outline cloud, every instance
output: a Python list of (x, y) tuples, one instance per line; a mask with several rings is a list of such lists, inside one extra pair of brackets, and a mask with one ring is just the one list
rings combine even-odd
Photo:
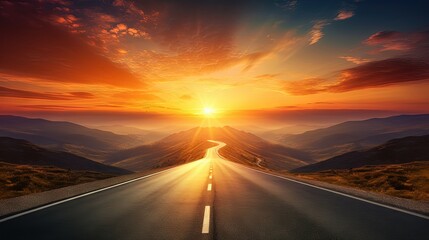
[(361, 58), (349, 56), (340, 56), (339, 58), (343, 59), (349, 62), (351, 62), (357, 64), (361, 64), (370, 62), (370, 60), (365, 58)]
[(82, 98), (87, 99), (93, 98), (95, 97), (94, 94), (86, 92), (70, 92), (69, 94), (74, 97), (78, 98)]
[(275, 0), (275, 5), (280, 8), (284, 10), (295, 10), (297, 6), (298, 1), (296, 0)]
[(333, 83), (321, 78), (306, 79), (289, 83), (285, 87), (285, 91), (286, 91), (294, 95), (305, 95), (326, 92), (345, 92), (369, 88), (379, 87), (416, 81), (429, 80), (429, 64), (421, 59), (407, 58), (391, 58), (391, 59), (369, 62), (353, 68), (342, 70), (337, 77), (337, 81)]
[(162, 1), (152, 0), (135, 2), (136, 7), (143, 10), (147, 14), (151, 13), (156, 14), (156, 19), (154, 24), (147, 24), (146, 30), (150, 35), (152, 41), (157, 43), (162, 51), (152, 51), (148, 49), (143, 53), (144, 57), (139, 56), (140, 62), (140, 68), (162, 75), (166, 78), (171, 78), (183, 75), (191, 75), (218, 70), (227, 67), (246, 61), (251, 66), (261, 58), (264, 53), (256, 52), (250, 52), (242, 53), (237, 50), (234, 38), (240, 23), (246, 4), (240, 0), (201, 1), (193, 0), (176, 1), (170, 0)]
[[(97, 2), (88, 6), (80, 1), (48, 1), (48, 4), (34, 4), (34, 19), (45, 25), (50, 25), (41, 33), (49, 37), (59, 34), (44, 34), (52, 28), (69, 35), (76, 41), (87, 46), (91, 50), (72, 48), (63, 51), (71, 55), (92, 53), (112, 63), (113, 67), (103, 67), (112, 71), (116, 68), (124, 74), (129, 74), (132, 81), (110, 81), (109, 78), (114, 74), (106, 74), (98, 79), (91, 77), (72, 76), (69, 72), (59, 79), (59, 72), (63, 69), (71, 71), (70, 67), (74, 68), (82, 61), (77, 61), (77, 56), (68, 56), (60, 51), (56, 54), (52, 53), (48, 54), (36, 50), (42, 48), (47, 49), (49, 42), (42, 44), (39, 35), (32, 44), (41, 44), (29, 54), (52, 58), (45, 61), (51, 64), (56, 59), (60, 60), (56, 66), (44, 71), (37, 69), (33, 66), (29, 68), (9, 69), (5, 73), (36, 77), (65, 82), (91, 82), (106, 81), (113, 85), (128, 87), (129, 82), (138, 84), (137, 79), (142, 78), (144, 82), (155, 81), (161, 81), (167, 79), (179, 79), (184, 76), (196, 76), (203, 73), (208, 73), (238, 65), (243, 65), (243, 71), (248, 70), (267, 58), (284, 50), (282, 44), (287, 43), (287, 39), (280, 38), (275, 41), (269, 41), (265, 39), (265, 44), (262, 48), (246, 49), (237, 44), (237, 34), (240, 28), (249, 27), (242, 21), (243, 17), (249, 16), (255, 11), (259, 11), (259, 4), (250, 4), (243, 0), (230, 0), (210, 1), (188, 0), (179, 1), (169, 0), (161, 1), (153, 0), (139, 1), (121, 0)], [(21, 8), (19, 12), (17, 6), (13, 15), (26, 15)], [(282, 3), (292, 7), (297, 1), (282, 1)], [(56, 44), (60, 45), (63, 38), (59, 38)], [(37, 71), (35, 75), (25, 71)], [(63, 48), (54, 44), (54, 48)], [(74, 62), (67, 62), (72, 57)], [(27, 26), (19, 26), (22, 30)], [(88, 68), (92, 64), (84, 64)], [(12, 12), (5, 8), (5, 12)], [(37, 0), (47, 3), (46, 0)], [(37, 29), (33, 31), (36, 36)]]
[(121, 7), (125, 6), (125, 0), (114, 0), (113, 3), (114, 6)]
[(337, 15), (334, 19), (334, 20), (339, 21), (351, 18), (353, 15), (354, 17), (354, 12), (349, 10), (340, 10)]
[(183, 94), (180, 98), (180, 99), (185, 100), (190, 100), (194, 98), (190, 95), (186, 94), (184, 96)]
[(260, 51), (262, 52), (257, 52), (246, 55), (239, 60), (238, 62), (244, 61), (245, 62), (245, 66), (243, 69), (243, 71), (247, 71), (253, 67), (259, 62), (263, 59), (270, 55), (273, 52), (271, 51)]
[(81, 106), (72, 106), (56, 105), (52, 105), (45, 104), (41, 105), (18, 105), (18, 107), (28, 109), (47, 110), (54, 110), (67, 111), (72, 110), (85, 109), (85, 107)]
[(118, 50), (117, 48), (117, 52), (120, 54), (126, 54), (129, 52), (127, 50), (119, 48)]
[(377, 50), (380, 51), (402, 51), (409, 50), (410, 48), (406, 39), (402, 38), (401, 34), (399, 32), (393, 31), (382, 31), (374, 34), (364, 41), (365, 44), (372, 46), (379, 46), (381, 47)]
[(335, 92), (342, 92), (355, 90), (374, 87), (377, 87), (414, 81), (425, 80), (429, 80), (429, 64), (418, 59), (406, 58), (393, 58), (389, 59), (371, 62), (363, 65), (348, 69), (342, 71), (339, 78), (340, 82), (330, 87), (329, 90)]
[(116, 25), (116, 26), (109, 30), (109, 32), (116, 35), (117, 37), (129, 35), (130, 36), (137, 37), (141, 37), (145, 39), (151, 39), (150, 35), (147, 32), (139, 30), (135, 28), (131, 28), (126, 25), (127, 24), (120, 23)]
[(0, 23), (0, 30), (2, 33), (2, 44), (0, 44), (0, 73), (37, 78), (59, 82), (63, 82), (93, 84), (105, 84), (123, 87), (138, 87), (143, 85), (135, 75), (128, 69), (124, 66), (114, 62), (102, 55), (98, 49), (88, 45), (84, 38), (50, 21), (53, 15), (43, 10), (42, 5), (35, 4), (31, 6), (19, 4), (1, 4)]
[(322, 39), (324, 35), (323, 31), (324, 27), (331, 24), (334, 21), (341, 21), (350, 18), (354, 16), (354, 12), (350, 10), (340, 10), (337, 15), (333, 20), (329, 19), (317, 20), (313, 22), (313, 25), (309, 33), (310, 38), (309, 40), (309, 44), (312, 45), (316, 43), (321, 39)]
[(400, 34), (399, 32), (395, 31), (381, 31), (371, 35), (371, 36), (364, 41), (366, 44), (371, 45), (375, 45), (389, 41), (393, 39), (396, 39)]
[(307, 95), (314, 94), (326, 91), (328, 87), (326, 85), (326, 81), (325, 79), (317, 78), (307, 78), (309, 79), (305, 79), (297, 81), (293, 81), (286, 84), (284, 88), (285, 91), (293, 95)]
[(68, 100), (65, 97), (57, 94), (49, 94), (39, 93), (31, 91), (27, 91), (14, 89), (3, 87), (0, 86), (0, 97), (4, 97), (23, 98), (42, 99), (51, 100)]
[(376, 47), (374, 53), (391, 50), (401, 51), (402, 55), (392, 58), (376, 61), (372, 61), (366, 58), (361, 58), (349, 56), (341, 56), (340, 58), (359, 65), (355, 67), (341, 70), (333, 74), (337, 77), (333, 79), (316, 78), (306, 79), (291, 82), (285, 85), (285, 91), (295, 95), (303, 95), (327, 92), (344, 92), (362, 89), (380, 87), (397, 84), (402, 84), (408, 82), (429, 80), (429, 31), (405, 33), (394, 31), (382, 31), (374, 34), (367, 38), (363, 43), (366, 45)]
[(263, 80), (270, 79), (274, 79), (280, 74), (263, 74), (261, 75), (255, 76), (255, 78)]
[(72, 92), (63, 94), (61, 93), (41, 93), (39, 92), (22, 90), (10, 88), (0, 86), (0, 97), (23, 98), (34, 99), (57, 100), (65, 100), (84, 99), (93, 98), (94, 96), (93, 94), (85, 92)]
[(326, 26), (330, 24), (327, 20), (318, 20), (317, 22), (316, 20), (309, 34), (310, 36), (309, 44), (312, 45), (316, 43), (324, 36), (323, 29)]
[(272, 40), (276, 40), (266, 45), (266, 49), (243, 55), (237, 59), (234, 63), (244, 63), (244, 67), (242, 71), (244, 72), (250, 69), (263, 60), (272, 56), (281, 56), (284, 61), (289, 57), (301, 47), (307, 44), (300, 44), (307, 40), (303, 37), (297, 37), (294, 31), (289, 31), (280, 34), (278, 37), (272, 37), (271, 35)]
[(363, 43), (369, 46), (372, 46), (376, 48), (374, 52), (375, 53), (386, 51), (409, 51), (417, 49), (426, 51), (426, 55), (428, 53), (429, 31), (417, 32), (408, 33), (404, 33), (396, 31), (380, 31), (369, 36)]
[(135, 90), (137, 91), (124, 91), (113, 94), (112, 97), (120, 99), (135, 100), (144, 100), (148, 101), (155, 100), (160, 100), (162, 99), (153, 94), (143, 91), (139, 91)]

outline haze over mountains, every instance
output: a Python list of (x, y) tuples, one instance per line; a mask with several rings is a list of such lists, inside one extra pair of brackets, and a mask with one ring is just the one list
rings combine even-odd
[(293, 172), (312, 172), (333, 169), (350, 169), (365, 166), (391, 164), (399, 164), (420, 161), (429, 161), (429, 135), (423, 136), (414, 136), (390, 140), (386, 143), (364, 151), (355, 151), (343, 154), (317, 163), (294, 169)]
[(123, 135), (128, 135), (143, 140), (145, 143), (154, 141), (159, 140), (169, 134), (159, 131), (151, 130), (139, 129), (141, 128), (127, 126), (119, 125), (103, 125), (101, 126), (93, 126), (93, 128), (105, 131), (108, 131), (116, 134)]
[(180, 164), (198, 159), (203, 157), (207, 148), (216, 145), (206, 141), (213, 139), (224, 142), (228, 145), (220, 150), (221, 154), (227, 157), (231, 160), (250, 165), (275, 169), (291, 169), (297, 166), (301, 166), (312, 162), (308, 155), (300, 151), (282, 146), (270, 143), (252, 134), (237, 130), (230, 127), (214, 127), (210, 128), (195, 128), (170, 135), (152, 144), (121, 151), (114, 154), (105, 162), (116, 166), (135, 171), (146, 169), (152, 167), (156, 167)]
[(45, 166), (53, 166), (65, 169), (74, 170), (82, 170), (99, 172), (117, 174), (125, 174), (130, 172), (123, 169), (102, 164), (70, 153), (59, 151), (51, 151), (35, 145), (27, 141), (5, 137), (0, 137), (0, 162), (5, 162), (20, 165)]
[[(144, 130), (140, 132), (133, 128), (121, 126), (115, 126), (116, 132), (128, 133), (136, 132), (130, 135), (119, 134), (97, 129), (88, 128), (74, 123), (53, 121), (12, 116), (0, 116), (0, 136), (23, 139), (51, 151), (64, 151), (106, 164), (133, 171), (138, 171), (181, 164), (199, 159), (204, 156), (206, 149), (215, 145), (206, 140), (216, 140), (224, 142), (228, 145), (221, 149), (220, 153), (230, 160), (251, 166), (279, 171), (285, 171), (297, 168), (346, 153), (358, 150), (364, 150), (395, 138), (409, 136), (417, 136), (429, 134), (429, 115), (406, 115), (341, 123), (327, 128), (318, 129), (299, 134), (282, 136), (282, 144), (272, 143), (253, 134), (230, 127), (201, 127), (175, 133), (154, 142), (147, 138), (152, 133)], [(141, 140), (146, 137), (138, 134), (142, 133), (147, 133), (146, 140)], [(161, 136), (154, 133), (154, 139)]]
[(89, 158), (95, 160), (101, 161), (109, 154), (115, 151), (144, 144), (145, 142), (140, 135), (125, 135), (115, 134), (111, 132), (89, 128), (69, 122), (51, 121), (43, 119), (35, 119), (16, 116), (0, 115), (0, 136), (26, 140), (43, 147), (51, 149), (65, 151)]
[[(216, 145), (206, 140), (214, 139), (226, 142), (227, 146), (220, 151), (230, 159), (241, 163), (269, 169), (284, 170), (299, 167), (313, 162), (309, 155), (304, 152), (277, 144), (270, 143), (252, 134), (229, 127), (195, 128), (170, 135), (155, 142), (147, 144), (150, 140), (142, 141), (138, 131), (131, 135), (122, 135), (102, 130), (88, 128), (74, 123), (53, 121), (12, 116), (0, 116), (0, 136), (26, 140), (41, 147), (56, 151), (64, 151), (103, 163), (113, 165), (133, 171), (137, 171), (180, 164), (199, 159), (203, 157), (207, 148)], [(116, 131), (131, 131), (135, 130), (126, 127), (116, 126)]]
[(342, 123), (329, 127), (305, 132), (301, 134), (288, 135), (284, 135), (279, 140), (282, 144), (310, 152), (316, 160), (324, 160), (337, 155), (352, 151), (366, 149), (383, 143), (389, 140), (409, 136), (420, 136), (429, 134), (429, 114), (421, 115), (404, 115), (385, 118), (376, 118), (360, 121), (350, 121)]

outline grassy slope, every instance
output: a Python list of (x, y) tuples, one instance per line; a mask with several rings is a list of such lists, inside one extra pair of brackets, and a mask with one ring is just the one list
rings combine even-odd
[(399, 197), (423, 201), (429, 201), (429, 161), (425, 161), (423, 162), (414, 162), (410, 163), (372, 166), (366, 166), (349, 170), (329, 170), (312, 173), (304, 173), (296, 174), (294, 175), (302, 178), (321, 181), (339, 185), (342, 185)]
[(116, 176), (117, 175), (87, 171), (67, 171), (69, 170), (53, 167), (45, 166), (41, 166), (19, 165), (0, 162), (0, 199), (6, 198), (10, 198), (25, 195), (32, 193), (41, 192), (54, 189), (73, 185), (107, 178)]

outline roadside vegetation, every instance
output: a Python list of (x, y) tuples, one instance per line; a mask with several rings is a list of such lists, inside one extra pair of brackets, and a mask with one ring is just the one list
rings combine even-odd
[(367, 166), (345, 170), (329, 170), (311, 173), (305, 173), (293, 174), (301, 178), (326, 182), (333, 184), (342, 185), (385, 194), (397, 197), (412, 199), (422, 201), (429, 201), (429, 161), (425, 161), (421, 162), (414, 162), (403, 164), (396, 164), (372, 166)]
[(70, 170), (54, 167), (44, 166), (19, 165), (0, 162), (0, 199), (9, 198), (40, 192), (87, 182), (104, 179), (116, 176), (117, 175), (88, 171), (82, 171)]

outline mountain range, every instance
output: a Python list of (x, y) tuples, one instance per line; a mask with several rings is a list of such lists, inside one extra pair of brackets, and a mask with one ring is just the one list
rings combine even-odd
[(143, 140), (136, 135), (125, 135), (115, 134), (111, 132), (97, 129), (88, 128), (84, 126), (69, 122), (57, 121), (51, 121), (43, 119), (37, 119), (6, 115), (0, 115), (0, 136), (22, 139), (29, 141), (37, 145), (53, 150), (64, 151), (76, 154), (88, 158), (101, 161), (109, 154), (115, 151), (144, 144), (146, 140)]
[[(218, 140), (228, 144), (220, 150), (221, 154), (230, 160), (251, 166), (279, 171), (285, 171), (298, 168), (337, 156), (336, 160), (331, 164), (341, 166), (341, 162), (351, 156), (358, 156), (362, 159), (362, 152), (369, 151), (374, 147), (391, 139), (409, 136), (419, 136), (429, 134), (429, 114), (425, 115), (407, 115), (346, 122), (329, 127), (305, 132), (301, 134), (289, 135), (284, 135), (280, 145), (263, 139), (251, 133), (239, 130), (228, 126), (208, 128), (204, 127), (194, 128), (169, 135), (159, 140), (148, 144), (134, 135), (123, 135), (101, 130), (89, 128), (73, 123), (35, 119), (13, 116), (0, 116), (0, 136), (26, 140), (47, 151), (64, 154), (69, 153), (76, 157), (80, 156), (87, 160), (92, 159), (104, 164), (111, 165), (133, 171), (139, 171), (154, 168), (176, 165), (199, 159), (203, 157), (207, 148), (216, 145), (206, 140)], [(131, 129), (120, 126), (117, 130), (129, 131)]]
[(384, 144), (378, 146), (364, 151), (355, 151), (343, 154), (320, 162), (295, 169), (291, 172), (314, 172), (335, 169), (348, 169), (366, 166), (392, 164), (398, 164), (421, 161), (429, 161), (429, 135), (423, 136), (414, 136), (390, 140)]
[(224, 142), (228, 144), (223, 148), (219, 152), (230, 160), (248, 165), (279, 170), (290, 169), (308, 164), (313, 162), (311, 158), (304, 152), (266, 141), (252, 134), (226, 126), (227, 127), (195, 128), (173, 134), (162, 139), (152, 144), (141, 146), (135, 148), (119, 151), (112, 155), (105, 163), (131, 170), (137, 171), (152, 167), (156, 167), (179, 164), (198, 159), (203, 157), (207, 148), (216, 145), (206, 140), (216, 140)]
[(130, 171), (106, 165), (70, 153), (59, 151), (51, 151), (35, 145), (25, 140), (15, 139), (7, 137), (0, 137), (0, 162), (10, 163), (20, 165), (45, 166), (52, 166), (72, 170), (82, 170), (99, 172), (117, 174), (123, 174), (130, 173)]
[(351, 151), (362, 150), (381, 144), (392, 139), (410, 136), (420, 136), (429, 134), (429, 114), (423, 114), (421, 115), (403, 115), (384, 118), (376, 118), (360, 121), (350, 121), (342, 123), (325, 128), (317, 129), (298, 134), (294, 134), (284, 135), (280, 138), (279, 142), (287, 146), (307, 151), (312, 154), (312, 157), (319, 161)]

